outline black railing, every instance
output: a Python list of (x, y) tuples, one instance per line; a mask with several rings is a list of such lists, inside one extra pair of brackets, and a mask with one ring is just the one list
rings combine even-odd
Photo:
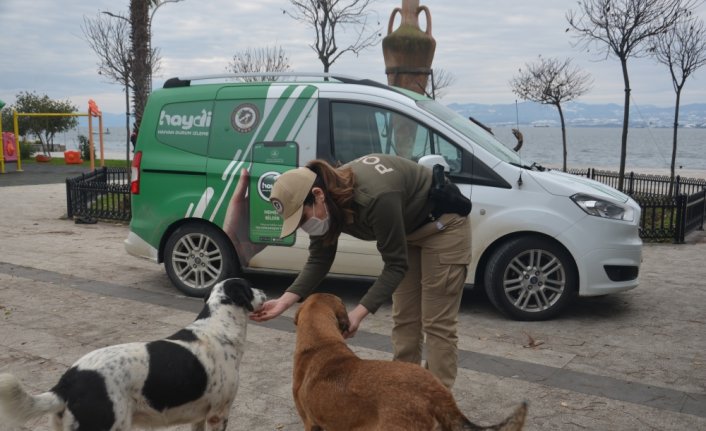
[[(701, 191), (690, 195), (686, 196), (685, 200), (684, 215), (685, 213), (684, 222), (684, 226), (685, 234), (697, 229), (703, 230), (706, 213), (706, 186)], [(681, 242), (683, 242), (684, 238), (682, 235)]]
[[(671, 240), (676, 243), (683, 243), (687, 234), (698, 229), (702, 231), (706, 214), (706, 180), (699, 179), (675, 177), (673, 182), (669, 176), (637, 174), (631, 171), (624, 176), (623, 189), (640, 205), (642, 212), (640, 223), (640, 236), (645, 240)], [(589, 168), (568, 170), (573, 174), (587, 177), (608, 185), (617, 188), (619, 176), (618, 172), (603, 171)]]
[[(684, 194), (689, 195), (700, 192), (706, 185), (706, 179), (683, 178), (677, 175), (672, 183), (670, 176), (639, 174), (633, 172), (625, 173), (623, 184), (624, 192), (630, 196), (641, 195), (650, 195), (663, 196), (674, 195)], [(590, 178), (617, 189), (619, 181), (619, 172), (603, 171), (590, 168), (588, 169), (570, 169), (568, 172), (573, 174)]]
[(131, 217), (130, 196), (130, 171), (126, 168), (112, 168), (102, 167), (88, 173), (72, 178), (66, 178), (67, 202), (67, 217), (88, 222), (98, 219), (129, 221)]

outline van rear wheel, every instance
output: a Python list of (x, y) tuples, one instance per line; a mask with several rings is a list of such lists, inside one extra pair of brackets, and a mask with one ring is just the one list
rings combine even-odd
[(507, 315), (516, 320), (535, 321), (544, 320), (554, 317), (573, 301), (578, 291), (578, 278), (574, 263), (569, 253), (558, 244), (548, 239), (535, 236), (526, 236), (511, 240), (500, 246), (489, 259), (485, 274), (484, 284), (487, 295), (493, 305)]
[(188, 296), (197, 297), (203, 297), (217, 282), (235, 275), (237, 269), (237, 265), (232, 247), (226, 236), (220, 231), (212, 226), (199, 223), (190, 223), (179, 227), (171, 234), (165, 246), (164, 259), (165, 269), (169, 278), (176, 288)]

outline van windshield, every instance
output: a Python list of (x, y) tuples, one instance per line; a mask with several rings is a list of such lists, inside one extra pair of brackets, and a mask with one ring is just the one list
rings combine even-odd
[(521, 165), (521, 159), (518, 154), (507, 147), (493, 135), (471, 121), (463, 117), (456, 112), (444, 106), (433, 100), (426, 99), (416, 101), (418, 106), (440, 119), (465, 136), (501, 160), (517, 165)]

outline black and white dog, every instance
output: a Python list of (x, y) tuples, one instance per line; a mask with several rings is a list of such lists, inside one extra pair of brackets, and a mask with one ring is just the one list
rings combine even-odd
[(90, 352), (78, 360), (49, 392), (33, 396), (24, 391), (15, 377), (9, 374), (0, 374), (0, 424), (19, 424), (48, 413), (53, 414), (53, 427), (58, 431), (129, 431), (133, 426), (162, 427), (179, 424), (192, 424), (192, 430), (225, 431), (231, 405), (236, 395), (239, 381), (239, 367), (245, 345), (248, 313), (260, 308), (266, 299), (263, 291), (252, 288), (244, 279), (227, 279), (215, 285), (207, 297), (205, 306), (194, 322), (166, 339), (145, 343), (137, 342), (111, 346)]

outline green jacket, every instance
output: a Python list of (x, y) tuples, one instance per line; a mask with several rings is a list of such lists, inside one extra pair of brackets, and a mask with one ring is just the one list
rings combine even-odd
[[(406, 236), (420, 226), (430, 214), (429, 191), (432, 184), (432, 171), (407, 159), (389, 155), (373, 154), (348, 163), (355, 175), (354, 200), (354, 222), (343, 227), (343, 232), (363, 240), (375, 241), (384, 262), (383, 271), (364, 296), (360, 302), (367, 310), (374, 313), (384, 303), (388, 300), (403, 278), (408, 268)], [(335, 257), (337, 244), (325, 247), (321, 237), (311, 237), (308, 260), (299, 275), (287, 290), (305, 298), (315, 289), (329, 271)]]

